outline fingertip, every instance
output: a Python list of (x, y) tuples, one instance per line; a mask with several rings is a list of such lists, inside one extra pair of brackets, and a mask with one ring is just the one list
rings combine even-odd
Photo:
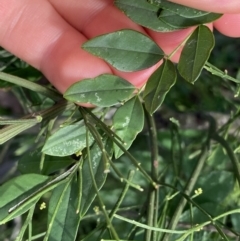
[(240, 1), (238, 0), (220, 0), (222, 1), (216, 0), (204, 0), (198, 1), (194, 0), (169, 0), (172, 2), (187, 6), (193, 8), (209, 12), (222, 13), (239, 13), (240, 11)]
[(227, 36), (232, 37), (236, 37), (234, 38), (240, 37), (240, 14), (224, 14), (221, 18), (215, 21), (213, 25), (214, 25), (214, 29), (215, 28), (221, 33)]
[(88, 78), (93, 78), (101, 74), (106, 73), (111, 73), (110, 67), (102, 60), (92, 55), (81, 48), (81, 46), (87, 39), (82, 35), (76, 31), (72, 31), (62, 36), (54, 45), (52, 49), (49, 49), (49, 51), (46, 55), (41, 64), (41, 70), (55, 87), (61, 92), (65, 92), (68, 87), (74, 83), (80, 80)]

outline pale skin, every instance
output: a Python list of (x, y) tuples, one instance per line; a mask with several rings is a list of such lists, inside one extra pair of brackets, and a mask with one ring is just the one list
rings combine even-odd
[[(146, 34), (159, 44), (166, 54), (170, 54), (186, 37), (194, 29), (191, 28), (169, 33), (159, 33), (145, 29), (130, 20), (113, 5), (113, 0), (89, 0), (87, 1), (79, 0), (0, 0), (0, 46), (6, 49), (41, 71), (60, 92), (64, 92), (70, 85), (79, 80), (86, 78), (92, 78), (104, 73), (111, 73), (123, 77), (138, 87), (143, 85), (151, 74), (156, 69), (156, 65), (149, 69), (131, 73), (125, 73), (114, 69), (105, 62), (81, 49), (81, 45), (86, 41), (98, 35), (126, 28), (136, 30)], [(223, 17), (213, 23), (208, 25), (211, 28), (215, 28), (222, 33), (231, 37), (240, 37), (240, 0), (172, 0), (174, 2), (183, 4), (187, 6), (207, 11), (224, 13)], [(179, 57), (179, 53), (172, 57), (175, 62)]]

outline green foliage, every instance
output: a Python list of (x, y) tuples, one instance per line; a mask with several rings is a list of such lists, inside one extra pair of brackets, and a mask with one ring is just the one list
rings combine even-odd
[[(18, 241), (27, 240), (61, 241), (115, 240), (187, 241), (206, 240), (210, 241), (227, 240), (235, 240), (240, 237), (239, 224), (240, 203), (239, 128), (240, 103), (237, 97), (239, 93), (239, 70), (231, 70), (232, 76), (216, 67), (221, 53), (211, 55), (215, 42), (213, 33), (204, 24), (219, 18), (220, 14), (205, 12), (183, 6), (163, 0), (115, 0), (114, 4), (130, 18), (137, 23), (149, 29), (165, 32), (196, 26), (191, 34), (170, 54), (166, 55), (156, 43), (146, 35), (132, 30), (126, 29), (98, 36), (84, 43), (83, 49), (101, 58), (118, 70), (129, 72), (145, 69), (154, 65), (161, 61), (160, 65), (149, 78), (145, 86), (139, 89), (120, 77), (108, 74), (104, 74), (91, 79), (84, 79), (70, 86), (63, 96), (48, 85), (40, 85), (37, 81), (41, 74), (1, 48), (0, 53), (0, 88), (12, 93), (20, 104), (21, 110), (18, 114), (4, 106), (0, 107), (0, 164), (10, 165), (10, 159), (17, 163), (17, 172), (8, 167), (6, 171), (0, 169), (0, 226), (0, 240), (10, 239)], [(183, 46), (179, 64), (172, 63), (171, 58)], [(9, 224), (19, 220), (24, 220), (15, 233)], [(82, 107), (74, 103), (87, 103), (96, 106), (91, 109)]]
[(30, 203), (25, 202), (21, 206), (21, 201), (33, 194), (34, 194), (37, 189), (42, 185), (46, 183), (48, 179), (48, 176), (44, 176), (36, 174), (27, 174), (12, 179), (5, 183), (0, 187), (0, 191), (4, 198), (1, 198), (0, 205), (0, 224), (6, 223), (8, 221), (20, 215), (25, 212), (33, 205), (37, 202), (39, 198), (36, 195)]
[[(129, 149), (129, 148), (139, 132), (142, 131), (144, 123), (144, 114), (142, 105), (138, 97), (135, 97), (128, 101), (122, 106), (119, 107), (113, 117), (113, 127), (115, 132), (121, 139), (124, 144), (125, 150)], [(115, 143), (114, 145), (114, 149), (115, 157), (116, 159), (120, 157), (123, 153), (123, 152)]]
[(158, 17), (159, 7), (156, 6), (148, 3), (146, 0), (130, 0), (132, 1), (124, 0), (115, 0), (114, 3), (117, 7), (121, 10), (131, 19), (135, 22), (143, 26), (156, 31), (165, 32), (176, 30), (177, 29), (173, 27), (168, 25), (160, 19)]
[(48, 214), (48, 230), (43, 240), (56, 241), (54, 240), (63, 241), (68, 241), (75, 240), (77, 233), (80, 220), (80, 216), (76, 212), (77, 208), (78, 196), (78, 183), (75, 177), (71, 182), (66, 183), (60, 185), (53, 190), (49, 203)]
[[(42, 152), (48, 155), (57, 156), (68, 156), (76, 153), (81, 153), (82, 150), (87, 146), (86, 139), (86, 128), (81, 122), (81, 124), (77, 124), (65, 126), (58, 130), (57, 132), (50, 136), (43, 147)], [(91, 141), (89, 142), (93, 143), (93, 139), (91, 136)]]
[(169, 91), (176, 81), (177, 75), (174, 64), (170, 61), (169, 60), (165, 60), (163, 64), (151, 75), (146, 85), (144, 92), (144, 100), (146, 109), (152, 114), (160, 107), (164, 100), (166, 95)]
[[(209, 12), (199, 10), (188, 7), (171, 2), (164, 0), (153, 0), (152, 3), (163, 9), (168, 10), (175, 13), (176, 14), (183, 17), (188, 18), (194, 18), (207, 15)], [(152, 2), (150, 1), (149, 1), (150, 3)]]
[(196, 28), (187, 41), (182, 51), (180, 59), (178, 65), (178, 69), (181, 76), (185, 79), (191, 83), (194, 83), (197, 79), (201, 73), (202, 70), (205, 64), (208, 59), (211, 52), (214, 46), (214, 37), (212, 33), (209, 28), (203, 25), (200, 25), (200, 26)]
[(65, 93), (64, 96), (68, 100), (81, 103), (88, 103), (102, 107), (108, 107), (122, 102), (129, 98), (132, 94), (134, 90), (134, 86), (125, 80), (117, 76), (107, 74), (101, 75), (93, 79), (88, 79), (80, 81), (71, 86)]
[(203, 16), (191, 17), (192, 18), (186, 17), (184, 17), (174, 12), (170, 11), (163, 9), (165, 10), (162, 10), (158, 18), (163, 22), (165, 22), (167, 25), (176, 29), (181, 29), (202, 24), (211, 22), (219, 18), (222, 15), (218, 14), (210, 13)]
[[(74, 163), (74, 160), (73, 160), (68, 156), (63, 157), (46, 155), (42, 156), (44, 155), (41, 151), (42, 148), (35, 148), (34, 151), (30, 151), (26, 153), (19, 159), (18, 164), (18, 170), (23, 174), (32, 173), (48, 175), (67, 167)], [(42, 168), (40, 169), (41, 157), (44, 157), (44, 164)]]
[(114, 67), (119, 70), (124, 71), (135, 71), (145, 69), (152, 66), (158, 62), (163, 58), (164, 54), (160, 47), (151, 39), (145, 35), (136, 31), (126, 29), (99, 36), (83, 44), (82, 48), (95, 55), (102, 58)]

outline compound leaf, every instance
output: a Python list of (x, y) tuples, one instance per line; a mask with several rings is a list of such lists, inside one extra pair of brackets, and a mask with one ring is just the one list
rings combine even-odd
[(97, 106), (102, 107), (108, 107), (119, 103), (129, 98), (132, 94), (135, 89), (135, 87), (127, 81), (117, 76), (108, 74), (104, 74), (95, 78), (82, 80), (74, 84), (65, 92), (64, 97), (71, 101), (82, 103), (90, 103)]
[(152, 114), (160, 107), (164, 100), (166, 95), (169, 91), (176, 81), (177, 75), (174, 64), (170, 61), (169, 60), (165, 60), (163, 64), (151, 75), (146, 85), (144, 92), (144, 98), (145, 106), (149, 113)]
[[(114, 113), (113, 122), (113, 126), (116, 134), (122, 139), (124, 143), (124, 147), (127, 149), (129, 148), (139, 132), (143, 129), (144, 121), (144, 114), (143, 110), (142, 105), (138, 97), (135, 97), (130, 100), (126, 102), (123, 106), (119, 107), (115, 114)], [(114, 143), (114, 148), (115, 158), (119, 158), (123, 153), (123, 151), (115, 144)]]
[(213, 49), (214, 45), (214, 37), (210, 29), (204, 25), (200, 25), (199, 28), (198, 26), (187, 41), (182, 51), (178, 65), (178, 70), (180, 74), (183, 78), (189, 82), (194, 83), (197, 79), (201, 72), (204, 65), (208, 59), (212, 49)]
[(100, 57), (110, 64), (115, 68), (119, 70), (127, 72), (140, 70), (148, 68), (152, 66), (158, 62), (163, 58), (164, 54), (160, 47), (150, 38), (143, 34), (139, 32), (129, 29), (125, 29), (110, 33), (99, 36), (88, 41), (82, 45), (82, 48), (96, 56)]
[[(67, 156), (80, 152), (86, 147), (86, 127), (79, 124), (73, 124), (75, 125), (71, 125), (63, 127), (57, 131), (51, 136), (49, 137), (42, 150), (42, 152), (49, 155), (56, 156)], [(93, 138), (91, 135), (89, 139), (90, 144), (94, 143), (93, 142)]]

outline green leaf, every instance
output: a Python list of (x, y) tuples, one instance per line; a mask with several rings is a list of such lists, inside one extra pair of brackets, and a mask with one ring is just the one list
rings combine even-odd
[(108, 74), (104, 74), (95, 78), (82, 80), (74, 84), (65, 92), (64, 97), (71, 101), (82, 103), (90, 103), (97, 106), (104, 107), (108, 107), (119, 103), (129, 98), (133, 93), (135, 87), (127, 81), (117, 76)]
[[(139, 132), (143, 129), (144, 123), (144, 114), (143, 110), (142, 105), (138, 97), (135, 97), (128, 101), (122, 106), (118, 108), (118, 109), (114, 115), (113, 120), (113, 126), (116, 134), (122, 139), (124, 143), (124, 147), (127, 149), (129, 148)], [(115, 158), (119, 158), (123, 153), (123, 151), (115, 144), (114, 143), (114, 148)]]
[(200, 74), (204, 65), (208, 59), (212, 49), (213, 49), (215, 41), (214, 42), (214, 37), (210, 29), (204, 25), (200, 25), (199, 27), (195, 29), (195, 30), (187, 41), (182, 51), (178, 65), (178, 70), (181, 76), (186, 80), (191, 83), (193, 83), (196, 81)]
[(0, 199), (0, 225), (8, 221), (13, 219), (18, 216), (26, 212), (33, 205), (37, 202), (39, 197), (36, 197), (31, 203), (20, 208), (18, 212), (10, 213), (9, 214), (9, 209), (16, 205), (27, 197), (32, 194), (41, 187), (45, 184), (46, 184), (49, 179), (47, 176), (40, 175), (36, 174), (28, 174), (17, 177), (16, 177), (5, 183), (1, 186), (0, 187), (1, 198)]
[(179, 15), (180, 16), (187, 18), (193, 18), (203, 16), (209, 14), (209, 12), (203, 11), (196, 9), (188, 7), (175, 3), (163, 0), (153, 0), (153, 4), (155, 4), (162, 9), (165, 9), (175, 13)]
[(128, 29), (120, 30), (115, 32), (102, 35), (92, 39), (83, 44), (82, 48), (91, 53), (103, 59), (110, 64), (115, 68), (122, 71), (128, 72), (140, 70), (148, 68), (152, 66), (158, 62), (163, 58), (164, 54), (160, 47), (150, 38), (143, 34), (139, 32)]
[(42, 156), (41, 148), (38, 148), (33, 151), (30, 151), (21, 157), (18, 163), (18, 169), (21, 173), (25, 174), (29, 173), (33, 173), (47, 175), (51, 174), (63, 168), (65, 168), (70, 165), (73, 164), (74, 160), (69, 157), (61, 157), (51, 156), (45, 155), (44, 163), (42, 171), (40, 169), (41, 156)]
[(169, 91), (176, 81), (177, 75), (174, 64), (169, 60), (164, 60), (164, 62), (150, 77), (146, 85), (144, 92), (144, 98), (145, 106), (149, 113), (152, 114), (160, 107), (164, 100), (166, 95)]
[(131, 19), (135, 22), (143, 26), (153, 30), (163, 32), (167, 32), (177, 30), (177, 28), (175, 28), (158, 19), (158, 15), (159, 7), (156, 6), (149, 3), (145, 0), (115, 0), (114, 3), (118, 8), (122, 11)]
[(164, 22), (168, 25), (178, 29), (185, 28), (198, 25), (212, 22), (222, 16), (221, 14), (213, 13), (209, 13), (203, 16), (198, 17), (190, 18), (183, 17), (179, 15), (174, 12), (167, 10), (162, 10), (159, 16), (159, 19)]
[(60, 185), (56, 188), (54, 190), (50, 199), (49, 205), (48, 216), (48, 228), (47, 233), (44, 240), (53, 241), (75, 241), (80, 221), (80, 216), (77, 212), (77, 205), (79, 193), (78, 192), (78, 184), (76, 178), (73, 178), (70, 183)]
[[(83, 217), (88, 210), (94, 200), (96, 196), (96, 192), (94, 187), (93, 184), (88, 163), (87, 156), (83, 163), (82, 172), (82, 194), (80, 212), (80, 216)], [(105, 171), (105, 167), (103, 157), (102, 151), (100, 149), (97, 143), (95, 143), (91, 149), (90, 152), (93, 169), (93, 172), (95, 176), (95, 180), (99, 190), (100, 190), (106, 180), (107, 174)], [(110, 140), (106, 140), (102, 142), (105, 143), (105, 146), (106, 154), (107, 152), (110, 159), (112, 155), (112, 144)]]
[[(65, 126), (54, 133), (53, 135), (49, 137), (42, 150), (42, 152), (49, 155), (56, 156), (68, 156), (82, 151), (86, 146), (86, 127), (79, 124), (75, 124), (73, 125)], [(93, 138), (91, 135), (89, 139), (91, 145), (93, 142)]]

